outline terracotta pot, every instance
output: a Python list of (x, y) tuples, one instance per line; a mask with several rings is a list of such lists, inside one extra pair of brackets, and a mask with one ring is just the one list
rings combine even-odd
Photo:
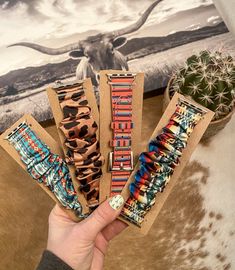
[[(202, 138), (202, 140), (205, 140), (216, 134), (226, 126), (226, 125), (230, 120), (234, 111), (234, 110), (227, 115), (223, 118), (215, 121), (211, 121), (211, 122), (209, 125)], [(166, 89), (164, 93), (163, 104), (163, 110), (164, 112), (170, 101), (169, 89), (170, 89), (171, 84), (174, 79), (174, 77), (171, 77), (169, 81)]]

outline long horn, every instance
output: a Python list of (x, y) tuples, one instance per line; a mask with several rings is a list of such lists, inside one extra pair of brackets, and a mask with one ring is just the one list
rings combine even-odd
[(111, 35), (116, 36), (120, 36), (125, 34), (129, 34), (130, 33), (138, 30), (146, 21), (148, 17), (156, 5), (158, 4), (163, 0), (158, 0), (156, 1), (150, 5), (138, 20), (138, 21), (129, 26), (122, 29), (117, 30), (110, 33)]
[(80, 49), (81, 47), (81, 42), (78, 42), (68, 45), (58, 48), (51, 48), (39, 45), (34, 43), (24, 42), (20, 42), (18, 43), (12, 44), (7, 47), (19, 46), (23, 46), (28, 47), (43, 53), (45, 54), (52, 55), (59, 55), (73, 50)]

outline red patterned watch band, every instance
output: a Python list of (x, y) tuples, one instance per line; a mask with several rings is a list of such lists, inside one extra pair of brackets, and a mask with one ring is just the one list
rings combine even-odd
[(131, 131), (134, 126), (132, 120), (132, 111), (133, 89), (132, 87), (135, 80), (136, 74), (127, 73), (129, 74), (107, 74), (108, 78), (108, 84), (110, 85), (111, 93), (112, 118), (111, 127), (113, 131), (113, 138), (109, 145), (113, 148), (109, 155), (109, 170), (112, 174), (111, 189), (111, 195), (119, 194), (122, 190), (126, 183), (133, 169), (133, 153), (131, 148), (132, 138)]

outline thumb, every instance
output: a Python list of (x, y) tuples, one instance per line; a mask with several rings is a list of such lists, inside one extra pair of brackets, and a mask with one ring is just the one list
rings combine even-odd
[(86, 227), (86, 231), (89, 231), (89, 235), (92, 239), (96, 239), (95, 238), (99, 232), (103, 230), (104, 228), (118, 217), (121, 211), (122, 207), (124, 203), (124, 198), (120, 195), (115, 195), (104, 202), (87, 218), (83, 221), (85, 221), (83, 225)]

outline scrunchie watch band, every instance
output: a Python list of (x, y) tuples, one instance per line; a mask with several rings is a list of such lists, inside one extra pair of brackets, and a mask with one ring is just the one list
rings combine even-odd
[(100, 148), (96, 133), (98, 127), (91, 114), (91, 109), (88, 105), (88, 102), (83, 87), (83, 81), (69, 85), (63, 85), (53, 88), (56, 92), (58, 97), (60, 106), (64, 117), (60, 124), (60, 129), (63, 133), (65, 137), (64, 143), (68, 150), (65, 158), (67, 163), (75, 166), (75, 175), (77, 180), (80, 185), (80, 190), (84, 195), (91, 210), (95, 208), (99, 203), (99, 181), (102, 175), (102, 171), (101, 168), (104, 162), (104, 158), (100, 155)]
[(77, 216), (83, 218), (82, 211), (82, 207), (79, 201), (70, 176), (68, 168), (66, 164), (63, 159), (56, 154), (51, 153), (49, 147), (39, 139), (35, 133), (25, 121), (19, 125), (16, 129), (7, 136), (7, 139), (20, 155), (22, 161), (26, 166), (27, 171), (33, 179), (40, 183), (43, 183), (52, 192), (58, 200), (65, 208), (74, 210)]
[(148, 152), (142, 152), (139, 158), (140, 162), (140, 166), (134, 177), (134, 181), (129, 185), (130, 196), (123, 209), (121, 215), (126, 219), (138, 226), (140, 226), (143, 221), (146, 214), (155, 203), (155, 197), (158, 192), (162, 192), (166, 185), (170, 180), (175, 168), (179, 163), (180, 158), (182, 154), (182, 150), (187, 146), (187, 142), (194, 128), (203, 116), (204, 112), (200, 109), (191, 104), (179, 100), (179, 102), (174, 113), (171, 117), (167, 125), (163, 128), (161, 133), (153, 140), (149, 142)]

